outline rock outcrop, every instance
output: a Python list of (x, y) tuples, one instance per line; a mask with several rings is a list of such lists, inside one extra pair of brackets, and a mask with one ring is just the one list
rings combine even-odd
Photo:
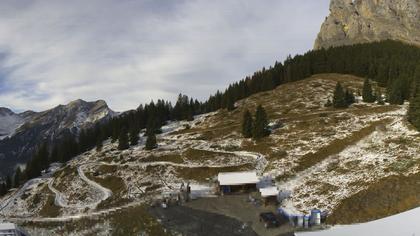
[(316, 49), (326, 48), (352, 44), (386, 40), (390, 39), (420, 46), (420, 0), (331, 0), (330, 7), (330, 14), (326, 19), (322, 26), (314, 47)]

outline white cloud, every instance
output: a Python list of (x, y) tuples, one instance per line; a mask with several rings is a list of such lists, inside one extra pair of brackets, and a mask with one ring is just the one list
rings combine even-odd
[(300, 53), (311, 49), (321, 23), (328, 12), (328, 1), (299, 0), (289, 1), (284, 0), (248, 1), (226, 0), (207, 1), (119, 0), (77, 0), (73, 1), (41, 0), (10, 0), (0, 2), (0, 50), (6, 54), (0, 65), (5, 73), (0, 73), (0, 106), (6, 106), (19, 110), (27, 109), (42, 110), (80, 98), (87, 100), (105, 99), (113, 109), (124, 110), (137, 107), (139, 103), (161, 98), (173, 100), (179, 92), (203, 99), (218, 89), (224, 89), (227, 84), (238, 80), (264, 66), (269, 66), (276, 60), (283, 60), (287, 54)]

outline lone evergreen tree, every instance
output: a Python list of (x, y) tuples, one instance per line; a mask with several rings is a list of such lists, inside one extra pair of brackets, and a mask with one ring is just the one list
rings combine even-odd
[(253, 138), (257, 140), (264, 137), (268, 136), (270, 133), (270, 131), (268, 129), (268, 121), (266, 112), (264, 108), (260, 105), (257, 108), (255, 116), (255, 121), (253, 127)]
[(333, 97), (333, 107), (336, 108), (346, 108), (348, 107), (346, 99), (346, 95), (344, 90), (340, 82), (338, 82), (335, 89)]
[(157, 146), (156, 135), (152, 132), (148, 134), (145, 146), (146, 151), (147, 150), (152, 150), (156, 148), (157, 148)]
[(118, 145), (118, 149), (120, 150), (124, 150), (129, 148), (129, 143), (128, 136), (127, 132), (125, 128), (122, 128), (119, 135), (118, 142), (119, 142)]
[(253, 134), (252, 135), (253, 129), (253, 121), (252, 116), (249, 110), (246, 110), (243, 115), (242, 126), (242, 133), (245, 138), (251, 138)]
[(373, 96), (373, 92), (370, 81), (368, 78), (366, 78), (363, 85), (362, 96), (364, 102), (371, 103), (375, 102), (376, 99), (374, 95)]
[(16, 188), (20, 186), (21, 176), (21, 171), (20, 167), (17, 167), (15, 171), (14, 177), (13, 186)]
[(352, 91), (351, 91), (347, 89), (345, 92), (345, 96), (346, 104), (347, 107), (352, 104), (355, 103), (355, 97)]

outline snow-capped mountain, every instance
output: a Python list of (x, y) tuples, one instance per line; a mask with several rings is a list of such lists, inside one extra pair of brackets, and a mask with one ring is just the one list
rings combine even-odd
[(0, 108), (0, 139), (2, 139), (8, 136), (14, 132), (19, 126), (23, 124), (23, 120), (19, 115), (14, 113), (14, 112), (7, 108)]
[(0, 173), (6, 173), (18, 163), (23, 163), (27, 160), (34, 149), (39, 143), (45, 140), (52, 142), (59, 139), (66, 133), (77, 134), (82, 128), (86, 128), (93, 125), (97, 122), (109, 119), (117, 114), (108, 107), (105, 101), (101, 100), (93, 102), (87, 102), (79, 99), (66, 105), (60, 105), (52, 109), (41, 112), (35, 112), (29, 111), (18, 114), (6, 108), (0, 108), (0, 160), (2, 164), (0, 168)]
[(18, 114), (9, 109), (4, 107), (0, 107), (0, 140), (4, 139), (4, 138), (12, 136), (18, 128), (26, 122), (30, 120), (32, 116), (34, 116), (36, 113), (32, 111), (26, 111)]

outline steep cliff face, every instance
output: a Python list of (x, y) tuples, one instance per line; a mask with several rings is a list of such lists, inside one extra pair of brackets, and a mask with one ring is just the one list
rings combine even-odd
[(420, 45), (420, 0), (331, 0), (330, 7), (330, 14), (326, 19), (322, 26), (314, 47), (316, 49), (376, 41), (391, 39), (405, 42), (411, 44)]

